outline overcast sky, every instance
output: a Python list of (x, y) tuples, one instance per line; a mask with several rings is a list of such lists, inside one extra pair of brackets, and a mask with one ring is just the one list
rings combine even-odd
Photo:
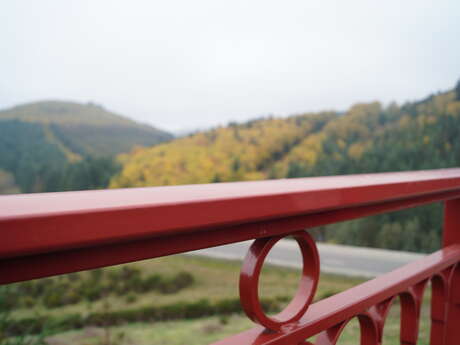
[(430, 93), (451, 88), (460, 77), (460, 0), (364, 0), (306, 0), (292, 1), (244, 0), (124, 1), (104, 0), (73, 1), (51, 0), (4, 0), (0, 6), (0, 109), (21, 103), (46, 99), (58, 99), (98, 103), (113, 111), (164, 129), (175, 130), (209, 127), (233, 120), (240, 121), (268, 114), (283, 115), (326, 109), (344, 110), (353, 103), (379, 100), (385, 103), (395, 100), (401, 102), (422, 98)]

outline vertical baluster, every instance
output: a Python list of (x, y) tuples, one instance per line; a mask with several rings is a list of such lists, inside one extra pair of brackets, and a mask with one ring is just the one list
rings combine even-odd
[(448, 288), (448, 284), (447, 280), (450, 272), (445, 271), (447, 272), (435, 275), (431, 280), (432, 295), (431, 296), (431, 320), (430, 341), (430, 345), (444, 345), (446, 317), (446, 311)]
[[(457, 268), (453, 270), (449, 280), (448, 302), (447, 309), (445, 330), (446, 334), (444, 341), (444, 345), (458, 345), (460, 342), (460, 280), (460, 268), (458, 265)], [(460, 244), (460, 199), (453, 200), (445, 201), (444, 212), (444, 222), (443, 245), (444, 247), (455, 244)]]
[(458, 345), (460, 341), (460, 264), (457, 264), (455, 268), (452, 271), (449, 280), (448, 298), (447, 309), (446, 321), (445, 336), (445, 340), (444, 345)]
[(443, 247), (445, 247), (454, 244), (460, 244), (460, 199), (453, 199), (445, 202), (444, 209), (444, 220), (443, 243)]

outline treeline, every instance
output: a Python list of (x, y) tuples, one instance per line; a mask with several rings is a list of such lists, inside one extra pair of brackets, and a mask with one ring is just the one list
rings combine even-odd
[[(330, 122), (316, 138), (308, 138), (277, 164), (279, 176), (297, 177), (327, 175), (430, 169), (460, 166), (460, 143), (457, 139), (460, 127), (460, 99), (456, 92), (449, 92), (429, 97), (422, 102), (406, 104), (400, 107), (394, 104), (384, 109), (375, 104), (353, 108), (341, 118)], [(441, 240), (442, 213), (440, 205), (432, 205), (335, 225), (323, 229), (322, 236), (325, 240), (339, 243), (413, 251), (431, 252), (439, 248)], [(301, 154), (308, 153), (313, 160), (302, 159)], [(361, 112), (360, 118), (356, 110)]]
[(134, 147), (141, 145), (149, 146), (172, 138), (171, 134), (147, 125), (140, 124), (106, 110), (102, 107), (91, 103), (84, 104), (56, 101), (44, 101), (17, 106), (0, 112), (0, 194), (43, 192), (71, 190), (106, 188), (109, 180), (118, 170), (118, 164), (114, 162), (114, 156), (122, 152), (128, 152)]
[(42, 192), (54, 192), (61, 191), (84, 190), (104, 189), (108, 187), (111, 178), (120, 171), (120, 164), (112, 157), (107, 157), (95, 158), (90, 156), (74, 163), (69, 162), (59, 167), (47, 171), (43, 174), (42, 181)]
[(112, 157), (95, 158), (90, 156), (72, 162), (58, 146), (49, 141), (44, 127), (16, 120), (0, 121), (0, 194), (62, 191), (106, 188), (112, 176), (118, 172), (120, 167)]
[(68, 154), (76, 154), (82, 156), (104, 157), (130, 151), (135, 145), (150, 146), (173, 138), (172, 134), (144, 124), (140, 124), (134, 121), (107, 110), (101, 106), (93, 103), (82, 104), (73, 102), (55, 101), (42, 101), (17, 106), (0, 112), (0, 120), (17, 120), (23, 122), (43, 125), (46, 129), (49, 141), (56, 143)]
[[(454, 90), (433, 95), (421, 101), (398, 105), (394, 103), (384, 106), (377, 102), (355, 105), (344, 113), (331, 112), (293, 116), (286, 119), (268, 118), (218, 128), (149, 148), (141, 149), (120, 157), (123, 170), (111, 180), (110, 187), (126, 187), (217, 182), (226, 181), (301, 177), (444, 168), (458, 166), (460, 162), (460, 143), (457, 139), (460, 126), (460, 82)], [(318, 237), (332, 242), (415, 251), (428, 252), (439, 248), (441, 232), (441, 210), (438, 204), (339, 224), (317, 230)]]
[(135, 151), (130, 154), (121, 155), (119, 159), (123, 166), (121, 173), (113, 178), (111, 184), (112, 188), (140, 186), (170, 185), (249, 180), (258, 180), (267, 178), (267, 172), (274, 163), (283, 157), (305, 137), (312, 133), (318, 132), (329, 120), (337, 116), (336, 113), (326, 112), (324, 113), (293, 116), (286, 119), (272, 118), (259, 119), (240, 124), (231, 123), (226, 127), (220, 127), (209, 131), (197, 133), (184, 138), (177, 139), (171, 142)]
[[(8, 120), (6, 121), (0, 121), (0, 169), (10, 172), (10, 185), (16, 185), (23, 192), (33, 192), (43, 190), (43, 181), (48, 171), (58, 169), (69, 162), (64, 153), (55, 145), (48, 141), (43, 127), (30, 123), (14, 120)], [(4, 188), (3, 193), (7, 192)], [(12, 177), (15, 181), (11, 181)]]
[(9, 289), (3, 291), (3, 307), (9, 310), (24, 308), (34, 308), (38, 306), (43, 306), (49, 309), (58, 308), (64, 306), (77, 304), (85, 301), (90, 302), (95, 302), (113, 295), (124, 299), (127, 304), (134, 303), (140, 295), (154, 291), (160, 294), (173, 294), (194, 284), (194, 275), (184, 271), (177, 272), (169, 276), (156, 273), (147, 275), (135, 266), (124, 266), (119, 270), (111, 270), (96, 269), (88, 272), (90, 274), (74, 273), (54, 278), (47, 278), (24, 282), (12, 285)]
[[(304, 114), (283, 118), (261, 118), (239, 124), (234, 123), (146, 148), (137, 147), (128, 154), (120, 154), (117, 159), (90, 153), (97, 148), (105, 152), (122, 133), (113, 133), (112, 138), (99, 146), (91, 142), (91, 138), (104, 141), (92, 131), (82, 130), (83, 126), (100, 126), (103, 122), (106, 139), (110, 134), (108, 129), (127, 121), (92, 105), (87, 106), (46, 103), (41, 105), (41, 111), (48, 110), (50, 119), (60, 119), (52, 123), (30, 123), (29, 113), (13, 112), (17, 119), (3, 118), (0, 122), (0, 192), (40, 192), (90, 189), (152, 186), (303, 177), (444, 168), (460, 165), (460, 143), (457, 139), (460, 126), (460, 81), (452, 91), (435, 94), (417, 102), (384, 106), (378, 102), (355, 105), (345, 112), (328, 112)], [(316, 230), (317, 237), (327, 241), (349, 244), (428, 252), (439, 248), (441, 232), (441, 207), (434, 205), (340, 224)], [(62, 116), (75, 108), (90, 119), (89, 114), (99, 114), (99, 120), (85, 124)], [(129, 136), (139, 129), (130, 125)]]

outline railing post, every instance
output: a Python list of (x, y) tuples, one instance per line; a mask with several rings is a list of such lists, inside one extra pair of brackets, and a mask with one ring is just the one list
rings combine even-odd
[[(458, 345), (460, 341), (460, 294), (458, 290), (460, 288), (459, 283), (459, 270), (457, 265), (456, 269), (452, 270), (448, 284), (448, 298), (446, 311), (445, 340), (444, 345)], [(444, 247), (455, 244), (460, 244), (460, 199), (445, 201), (444, 210), (443, 248)]]
[(455, 199), (446, 201), (444, 207), (444, 220), (443, 243), (443, 247), (445, 247), (456, 243), (460, 244), (460, 199)]

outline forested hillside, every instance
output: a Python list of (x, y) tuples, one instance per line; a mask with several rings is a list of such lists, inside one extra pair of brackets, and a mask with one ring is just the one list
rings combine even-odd
[(202, 132), (149, 148), (140, 149), (120, 157), (124, 170), (112, 180), (111, 186), (115, 188), (121, 187), (167, 185), (249, 180), (255, 180), (267, 178), (270, 170), (274, 163), (283, 157), (305, 137), (312, 133), (318, 132), (330, 120), (338, 115), (334, 113), (321, 113), (296, 116), (285, 119), (278, 119), (272, 118), (253, 120), (243, 124), (231, 124), (227, 127), (220, 127), (206, 132)]
[(56, 101), (44, 101), (17, 106), (0, 112), (0, 120), (18, 120), (24, 122), (40, 124), (47, 130), (48, 139), (63, 147), (74, 154), (85, 156), (90, 155), (96, 157), (106, 156), (130, 151), (135, 145), (149, 146), (172, 139), (172, 135), (168, 133), (147, 125), (140, 124), (114, 113), (110, 112), (98, 105), (90, 103), (84, 104)]
[[(267, 118), (210, 130), (149, 148), (139, 149), (131, 153), (120, 156), (121, 172), (113, 178), (110, 185), (114, 188), (121, 187), (148, 186), (275, 178), (298, 177), (442, 168), (460, 165), (460, 143), (457, 139), (460, 126), (460, 83), (454, 90), (433, 95), (421, 101), (397, 105), (383, 106), (379, 103), (357, 104), (344, 113), (331, 112), (293, 116), (288, 118)], [(384, 247), (396, 249), (431, 251), (439, 246), (441, 218), (439, 206), (428, 206), (421, 208), (343, 223), (319, 232), (326, 240), (344, 243)]]
[[(84, 189), (134, 187), (317, 176), (377, 172), (442, 168), (460, 166), (460, 143), (457, 139), (460, 126), (460, 82), (454, 90), (433, 95), (417, 102), (384, 106), (377, 102), (357, 104), (345, 112), (333, 112), (309, 113), (282, 118), (266, 117), (242, 123), (234, 123), (166, 142), (170, 135), (108, 112), (96, 105), (55, 102), (44, 102), (16, 107), (0, 113), (0, 193), (77, 190)], [(441, 210), (438, 204), (419, 208), (362, 219), (316, 230), (317, 236), (332, 242), (417, 251), (430, 251), (438, 248), (440, 241)], [(115, 160), (110, 155), (125, 151)]]
[(82, 104), (67, 102), (48, 101), (23, 105), (0, 111), (0, 170), (5, 172), (0, 179), (9, 183), (0, 183), (0, 194), (20, 191), (25, 192), (52, 191), (74, 189), (100, 188), (106, 187), (110, 177), (117, 171), (116, 164), (111, 157), (122, 152), (128, 152), (135, 146), (148, 146), (173, 138), (170, 134), (149, 126), (140, 124), (107, 111), (101, 107), (93, 104)]

